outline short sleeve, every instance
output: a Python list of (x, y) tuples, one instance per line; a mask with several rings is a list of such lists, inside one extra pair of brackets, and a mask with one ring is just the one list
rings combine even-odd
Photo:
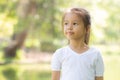
[(104, 72), (104, 65), (102, 57), (100, 53), (101, 52), (98, 52), (96, 61), (95, 66), (95, 76), (99, 76), (97, 77), (102, 76), (103, 76)]
[(60, 57), (60, 53), (61, 52), (57, 51), (53, 54), (51, 62), (51, 67), (53, 71), (60, 71), (61, 67)]

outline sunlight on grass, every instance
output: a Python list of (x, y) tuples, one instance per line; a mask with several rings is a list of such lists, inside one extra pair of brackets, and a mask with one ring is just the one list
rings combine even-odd
[(50, 80), (51, 78), (50, 64), (48, 63), (40, 63), (38, 64), (8, 64), (0, 66), (0, 76), (1, 74), (0, 79), (1, 80)]
[(120, 80), (120, 75), (119, 77), (120, 71), (119, 67), (120, 69), (120, 49), (119, 45), (97, 45), (97, 47), (101, 50), (104, 62), (105, 66), (104, 80)]
[[(42, 63), (26, 64), (19, 64), (11, 63), (13, 64), (0, 65), (0, 80), (14, 80), (12, 79), (17, 80), (15, 79), (20, 80), (51, 80), (51, 70), (50, 63), (48, 62), (46, 63)], [(112, 50), (113, 46), (112, 47), (108, 47), (106, 48), (108, 49), (104, 49), (107, 47), (104, 46), (96, 46), (101, 49), (104, 62), (105, 66), (104, 80), (120, 80), (120, 75), (119, 77), (120, 71), (120, 57), (119, 46), (115, 48), (115, 45), (114, 47), (114, 51), (113, 48)], [(14, 79), (13, 77), (14, 75)]]
[[(30, 70), (29, 71), (25, 71), (23, 74), (24, 77), (23, 80), (50, 80), (51, 78), (51, 72), (50, 71), (46, 71), (42, 70), (43, 71), (39, 71), (35, 70), (37, 71), (33, 70), (34, 71)], [(31, 74), (31, 72), (32, 72), (32, 73)]]
[[(0, 66), (0, 80), (2, 79), (5, 80), (8, 78), (12, 77), (10, 76), (6, 76), (8, 75), (12, 75), (16, 78), (14, 79), (21, 80), (51, 80), (51, 74), (50, 63), (41, 63), (37, 64), (11, 64)], [(119, 77), (120, 71), (120, 58), (119, 58), (120, 56), (118, 55), (103, 55), (103, 57), (105, 65), (105, 69), (104, 80), (120, 80), (120, 75)]]
[(104, 74), (105, 80), (120, 80), (120, 75), (119, 77), (120, 73), (120, 68), (119, 70), (120, 66), (120, 57), (119, 59), (120, 56), (106, 56), (104, 57), (105, 61), (105, 76)]

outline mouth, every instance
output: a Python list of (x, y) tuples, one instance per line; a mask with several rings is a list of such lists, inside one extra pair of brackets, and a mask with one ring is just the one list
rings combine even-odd
[(73, 32), (65, 32), (69, 35), (73, 35), (75, 33)]

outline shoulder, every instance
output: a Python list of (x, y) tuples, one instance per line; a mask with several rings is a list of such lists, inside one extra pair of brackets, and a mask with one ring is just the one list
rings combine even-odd
[(101, 50), (98, 48), (94, 46), (91, 46), (89, 51), (92, 56), (97, 57), (101, 56)]
[(67, 48), (67, 46), (63, 47), (62, 47), (56, 50), (55, 53), (57, 53), (64, 52)]
[(100, 49), (94, 46), (91, 46), (90, 48), (90, 52), (91, 51), (95, 53), (101, 53)]
[(67, 51), (68, 47), (69, 46), (65, 46), (65, 47), (60, 48), (56, 50), (53, 54), (53, 56), (60, 56), (65, 55), (63, 54)]
[(102, 58), (102, 53), (100, 49), (96, 47), (92, 46), (91, 49), (91, 51), (94, 57), (98, 59), (98, 58)]
[(57, 61), (62, 62), (62, 61), (65, 57), (67, 54), (66, 55), (67, 51), (67, 48), (68, 50), (67, 46), (65, 47), (63, 47), (58, 49), (54, 52), (52, 57), (52, 61)]

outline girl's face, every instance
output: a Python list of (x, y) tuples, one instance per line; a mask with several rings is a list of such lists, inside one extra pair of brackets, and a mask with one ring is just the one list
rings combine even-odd
[(86, 31), (84, 24), (81, 18), (80, 17), (79, 18), (77, 14), (69, 12), (69, 13), (66, 14), (64, 18), (63, 23), (64, 34), (68, 39), (69, 40), (77, 40), (84, 39), (84, 38)]

